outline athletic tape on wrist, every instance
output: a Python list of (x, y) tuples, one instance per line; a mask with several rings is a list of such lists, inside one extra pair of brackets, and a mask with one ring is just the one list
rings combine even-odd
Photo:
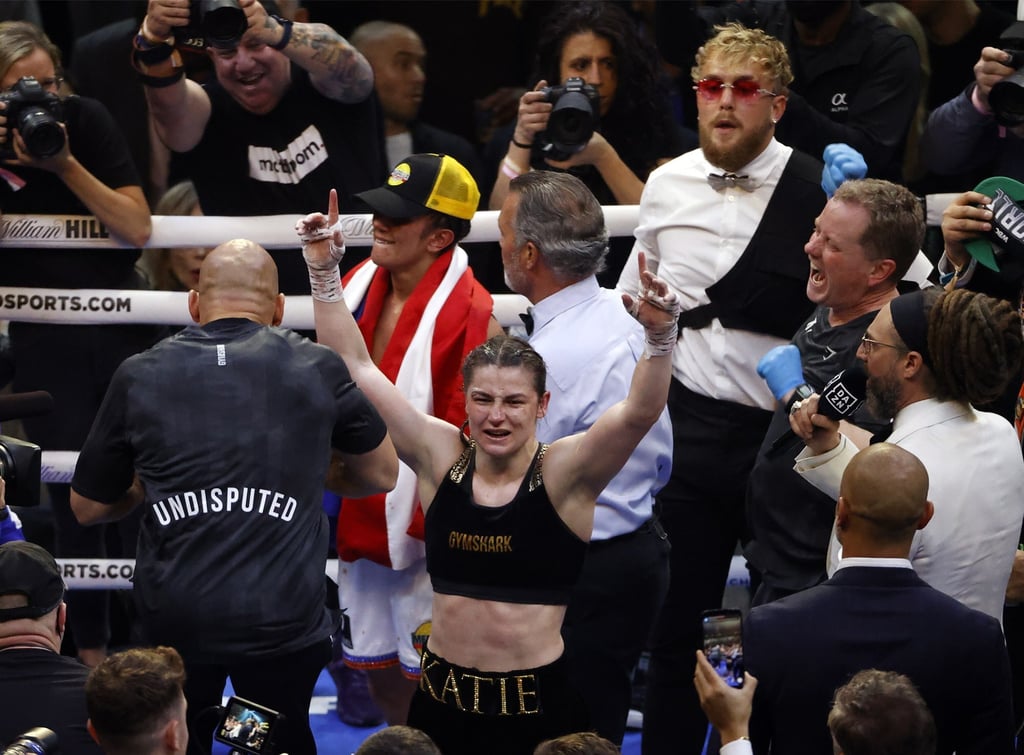
[(667, 356), (672, 354), (678, 339), (678, 321), (673, 321), (671, 325), (656, 330), (650, 329), (645, 329), (645, 347), (644, 352), (647, 357)]
[(672, 321), (658, 328), (645, 327), (645, 355), (649, 357), (670, 355), (673, 351), (678, 337), (678, 319), (681, 306), (678, 297), (673, 290), (664, 295), (660, 295), (652, 288), (641, 287), (633, 301), (632, 313), (635, 318), (638, 314), (640, 303), (645, 302), (654, 307), (672, 315)]
[(312, 298), (318, 301), (331, 303), (343, 300), (343, 292), (340, 271), (336, 263), (329, 269), (308, 267)]

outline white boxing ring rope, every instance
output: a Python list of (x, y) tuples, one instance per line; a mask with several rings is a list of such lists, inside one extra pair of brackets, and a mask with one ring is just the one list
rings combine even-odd
[[(0, 320), (84, 324), (188, 324), (187, 293), (139, 290), (17, 288), (0, 286)], [(245, 228), (244, 236), (269, 249), (297, 247), (294, 227), (296, 214), (252, 217), (194, 216), (152, 216), (152, 233), (147, 248), (212, 247), (238, 235), (238, 228)], [(0, 271), (4, 248), (116, 248), (123, 248), (106, 234), (93, 216), (9, 215), (0, 216)], [(133, 559), (60, 559), (61, 567), (69, 589), (130, 589), (134, 563)], [(78, 455), (77, 451), (43, 451), (41, 477), (44, 482), (70, 483)], [(282, 326), (298, 330), (313, 330), (312, 299), (308, 296), (288, 296)], [(638, 206), (604, 206), (605, 219), (610, 236), (631, 236), (637, 224)], [(372, 242), (371, 215), (344, 215), (341, 219), (347, 245), (368, 247)], [(528, 301), (518, 294), (495, 295), (495, 317), (504, 328), (519, 322), (518, 314), (525, 311)], [(497, 211), (480, 211), (474, 217), (466, 242), (494, 241), (498, 240)], [(928, 195), (926, 223), (939, 226), (943, 210), (956, 195)], [(729, 574), (729, 585), (749, 585), (749, 577), (743, 559), (734, 555)], [(337, 572), (337, 561), (327, 561), (326, 573), (333, 577)]]
[[(186, 292), (133, 290), (18, 288), (0, 286), (0, 320), (36, 322), (91, 324), (189, 324)], [(294, 227), (297, 214), (253, 217), (232, 217), (152, 216), (152, 233), (147, 248), (213, 247), (227, 239), (243, 235), (269, 249), (298, 247)], [(91, 216), (4, 215), (0, 220), (0, 270), (2, 266), (2, 248), (121, 248)], [(134, 559), (57, 558), (68, 589), (131, 589), (135, 563)], [(75, 451), (43, 451), (41, 477), (43, 482), (70, 483), (79, 452)], [(287, 296), (283, 326), (299, 330), (313, 330), (312, 299), (308, 296)], [(373, 241), (370, 215), (346, 215), (341, 220), (348, 246), (369, 246)], [(636, 224), (637, 206), (605, 207), (606, 222), (612, 235), (631, 235)], [(517, 315), (527, 309), (526, 297), (512, 294), (495, 296), (495, 318), (505, 327), (519, 322)], [(467, 242), (498, 240), (497, 211), (477, 212)], [(324, 573), (336, 579), (337, 560), (327, 560)], [(748, 581), (745, 569), (735, 579)]]
[[(152, 235), (146, 246), (152, 248), (191, 247), (212, 247), (226, 240), (238, 237), (239, 229), (244, 229), (244, 237), (260, 244), (268, 249), (299, 247), (294, 227), (300, 216), (290, 214), (246, 217), (216, 216), (152, 216)], [(118, 242), (106, 236), (102, 228), (92, 216), (8, 214), (0, 217), (0, 247), (37, 248), (122, 248)], [(638, 205), (603, 206), (606, 224), (610, 236), (631, 236), (637, 224)], [(372, 242), (371, 216), (366, 214), (341, 215), (340, 220), (347, 245), (368, 247)], [(472, 229), (465, 242), (486, 242), (498, 240), (497, 211), (478, 211), (472, 219)]]
[[(68, 589), (132, 589), (135, 559), (69, 558), (57, 558), (64, 581)], [(728, 576), (727, 586), (749, 587), (750, 581), (744, 558), (738, 556), (733, 556)], [(338, 559), (328, 559), (325, 563), (325, 574), (336, 581), (338, 573)]]

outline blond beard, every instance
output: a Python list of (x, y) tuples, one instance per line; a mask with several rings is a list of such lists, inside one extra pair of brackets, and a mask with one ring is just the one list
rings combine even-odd
[(707, 162), (724, 171), (733, 172), (737, 171), (752, 161), (764, 151), (774, 133), (774, 124), (769, 121), (764, 128), (743, 134), (739, 141), (726, 148), (720, 148), (713, 144), (712, 131), (714, 125), (698, 122), (700, 146)]

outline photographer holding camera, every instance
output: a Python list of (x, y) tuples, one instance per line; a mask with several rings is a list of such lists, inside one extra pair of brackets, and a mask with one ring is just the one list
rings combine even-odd
[[(118, 125), (98, 101), (85, 97), (61, 96), (62, 71), (60, 51), (40, 29), (27, 22), (5, 22), (0, 24), (0, 207), (4, 213), (75, 215), (93, 215), (103, 224), (93, 235), (108, 233), (127, 247), (145, 245), (151, 229), (150, 214), (132, 158)], [(150, 325), (82, 325), (12, 322), (10, 333), (16, 367), (13, 384), (14, 391), (48, 390), (61, 412), (23, 420), (27, 437), (47, 450), (77, 450), (83, 443), (109, 379), (121, 360), (154, 344), (162, 331)], [(3, 285), (52, 288), (136, 289), (145, 287), (134, 267), (140, 253), (136, 248), (112, 249), (20, 248), (9, 238), (3, 253)], [(84, 591), (71, 596), (71, 635), (81, 659), (92, 666), (104, 658), (109, 637), (108, 591)], [(70, 557), (101, 557), (107, 555), (104, 529), (83, 530), (70, 512), (68, 485), (48, 485), (56, 535), (55, 554)], [(122, 527), (123, 557), (134, 555), (135, 528)]]
[[(222, 1), (152, 0), (135, 41), (132, 61), (142, 80), (157, 134), (169, 149), (180, 154), (184, 171), (195, 184), (203, 214), (233, 216), (306, 212), (336, 187), (345, 212), (367, 210), (353, 195), (376, 187), (387, 171), (379, 109), (373, 94), (373, 71), (364, 56), (325, 24), (294, 22), (272, 13), (257, 0)], [(303, 262), (292, 249), (271, 252), (281, 276), (281, 292), (288, 294), (310, 293)], [(203, 85), (186, 78), (178, 48), (204, 46), (212, 61), (216, 80)], [(221, 32), (210, 35), (207, 23), (215, 5), (219, 14), (229, 6), (244, 15), (245, 25), (240, 37)], [(209, 7), (201, 20), (195, 16)]]
[[(1024, 65), (1024, 56), (1019, 52), (1024, 46), (1024, 22), (1016, 22), (1003, 32), (999, 41), (1000, 47), (984, 47), (974, 68), (974, 81), (957, 96), (933, 110), (929, 117), (921, 142), (922, 159), (929, 170), (940, 175), (967, 173), (983, 175), (1002, 175), (1021, 180), (1024, 176), (1024, 94), (1016, 75), (1018, 67)], [(995, 87), (996, 98), (990, 98)]]
[[(534, 90), (522, 95), (515, 127), (497, 132), (484, 159), (498, 169), (488, 204), (491, 210), (500, 210), (508, 193), (510, 180), (531, 169), (566, 170), (580, 177), (602, 205), (638, 204), (648, 174), (656, 166), (696, 145), (672, 119), (667, 98), (657, 89), (657, 55), (649, 43), (638, 35), (633, 20), (613, 3), (582, 2), (559, 6), (545, 21), (538, 43), (534, 82), (539, 80)], [(632, 244), (630, 239), (612, 240), (607, 272), (598, 278), (606, 285), (614, 285)]]
[(36, 544), (20, 541), (0, 544), (0, 701), (0, 746), (25, 738), (29, 726), (47, 727), (57, 734), (62, 755), (99, 755), (100, 750), (87, 732), (87, 716), (84, 690), (88, 669), (73, 659), (59, 654), (69, 608), (64, 601), (65, 588), (58, 565), (52, 555)]
[[(63, 78), (59, 75), (60, 52), (40, 29), (26, 22), (4, 22), (0, 27), (0, 147), (6, 185), (0, 195), (4, 212), (77, 212), (95, 215), (112, 234), (127, 245), (137, 247), (145, 244), (151, 231), (149, 210), (135, 174), (121, 165), (117, 154), (96, 154), (96, 150), (121, 141), (120, 133), (100, 104), (85, 98), (71, 97), (62, 100), (59, 95)], [(53, 206), (46, 208), (29, 206), (24, 190), (34, 195), (46, 191)], [(69, 193), (75, 199), (76, 208), (62, 208), (56, 205)], [(81, 158), (71, 150), (73, 140)], [(97, 145), (101, 135), (106, 137), (106, 143)]]

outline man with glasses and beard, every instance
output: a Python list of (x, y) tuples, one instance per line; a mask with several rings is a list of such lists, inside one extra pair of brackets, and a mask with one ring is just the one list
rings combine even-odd
[[(642, 196), (633, 257), (641, 254), (683, 301), (669, 402), (674, 438), (672, 475), (656, 501), (671, 544), (669, 592), (653, 631), (643, 730), (645, 754), (699, 752), (708, 726), (692, 684), (692, 649), (700, 645), (700, 611), (720, 606), (732, 555), (744, 534), (744, 504), (748, 476), (772, 416), (775, 399), (755, 370), (759, 359), (772, 348), (788, 342), (814, 306), (807, 298), (808, 262), (803, 247), (826, 198), (819, 185), (821, 163), (774, 140), (775, 127), (785, 111), (792, 71), (782, 42), (762, 32), (731, 23), (703, 46), (692, 72), (697, 97), (700, 146), (651, 172)], [(638, 291), (636, 259), (628, 261), (616, 287), (625, 292)]]
[[(987, 404), (1002, 393), (1009, 381), (1019, 381), (1023, 351), (1020, 315), (1008, 302), (965, 290), (947, 292), (933, 288), (900, 296), (883, 306), (865, 333), (858, 354), (867, 372), (867, 407), (876, 417), (894, 419), (886, 440), (913, 452), (924, 464), (930, 479), (928, 497), (936, 512), (928, 527), (916, 534), (909, 556), (915, 571), (933, 587), (1000, 620), (1024, 510), (1024, 462), (1013, 426), (999, 415), (975, 410), (972, 405)], [(840, 431), (838, 423), (817, 413), (818, 396), (802, 401), (790, 417), (792, 429), (808, 446), (796, 459), (796, 470), (811, 484), (836, 499), (841, 475), (858, 448)], [(842, 555), (834, 534), (829, 555), (830, 574)]]

